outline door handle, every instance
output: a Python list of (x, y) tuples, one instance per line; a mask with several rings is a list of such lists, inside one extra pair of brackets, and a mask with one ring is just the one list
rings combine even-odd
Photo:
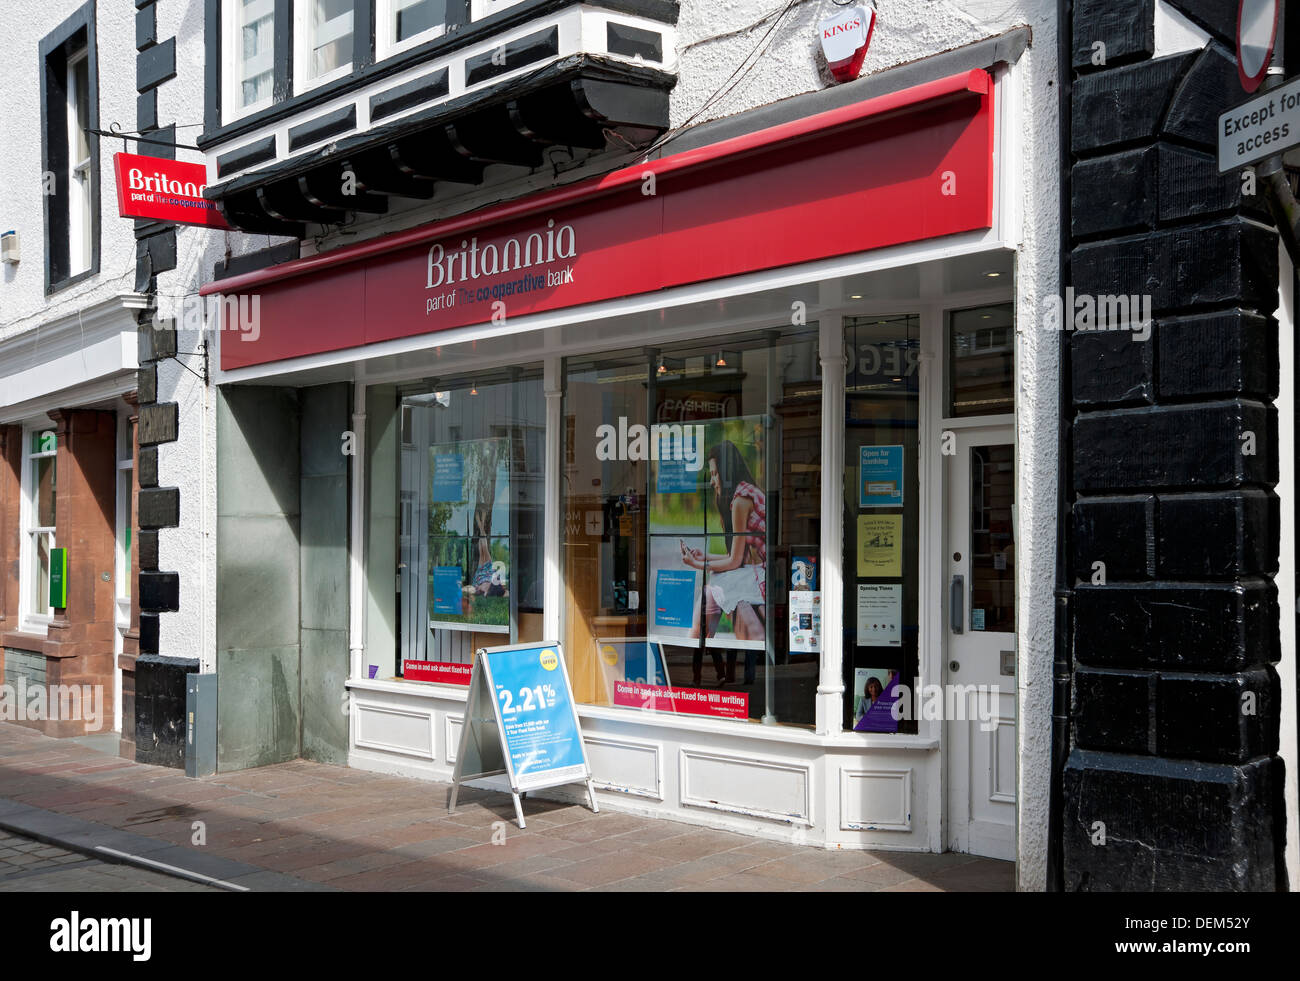
[(964, 577), (960, 575), (953, 575), (950, 590), (950, 603), (951, 625), (952, 632), (959, 634), (964, 633)]

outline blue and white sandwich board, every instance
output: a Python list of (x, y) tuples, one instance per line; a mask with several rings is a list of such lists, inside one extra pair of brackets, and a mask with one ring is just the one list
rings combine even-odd
[(561, 646), (556, 643), (532, 643), (480, 649), (476, 652), (449, 801), (449, 813), (454, 812), (460, 783), (505, 773), (508, 777), (520, 829), (526, 827), (520, 797), (531, 790), (584, 781), (593, 812), (598, 812), (591, 775)]

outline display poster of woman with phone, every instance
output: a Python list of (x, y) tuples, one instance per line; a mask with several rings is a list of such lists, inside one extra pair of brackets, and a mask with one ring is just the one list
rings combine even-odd
[[(764, 417), (754, 416), (704, 423), (702, 457), (697, 475), (663, 467), (651, 485), (651, 567), (653, 611), (650, 633), (655, 642), (693, 649), (693, 685), (700, 686), (704, 647), (709, 647), (719, 685), (734, 681), (737, 651), (755, 652), (746, 656), (745, 683), (753, 683), (758, 653), (766, 647), (767, 502), (762, 480)], [(721, 651), (728, 651), (725, 668)]]

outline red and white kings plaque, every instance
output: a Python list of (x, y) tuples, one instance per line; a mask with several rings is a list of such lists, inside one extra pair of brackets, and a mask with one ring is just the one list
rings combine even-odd
[(875, 10), (854, 6), (842, 10), (833, 16), (819, 22), (818, 29), (822, 48), (829, 68), (837, 82), (845, 82), (857, 78), (870, 43), (875, 17)]

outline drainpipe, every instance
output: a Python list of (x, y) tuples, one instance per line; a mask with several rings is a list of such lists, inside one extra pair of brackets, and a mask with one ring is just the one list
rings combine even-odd
[[(1283, 154), (1275, 154), (1262, 161), (1256, 169), (1256, 175), (1263, 182), (1264, 192), (1276, 226), (1294, 266), (1300, 267), (1300, 205), (1283, 170)], [(1285, 79), (1285, 4), (1279, 8), (1276, 39), (1270, 65), (1259, 91), (1267, 92), (1281, 85)]]
[[(1063, 772), (1069, 749), (1071, 697), (1071, 609), (1072, 578), (1068, 559), (1071, 485), (1070, 396), (1069, 384), (1070, 372), (1068, 333), (1062, 329), (1059, 336), (1057, 517), (1053, 687), (1046, 891), (1063, 892)], [(1058, 0), (1058, 133), (1061, 161), (1060, 178), (1059, 287), (1063, 294), (1069, 273), (1072, 62), (1072, 0)]]
[(355, 680), (363, 677), (365, 611), (364, 556), (366, 449), (365, 443), (366, 423), (366, 389), (361, 369), (357, 366), (353, 381), (352, 431), (354, 435), (353, 452), (351, 459), (351, 524), (349, 566), (349, 678)]

